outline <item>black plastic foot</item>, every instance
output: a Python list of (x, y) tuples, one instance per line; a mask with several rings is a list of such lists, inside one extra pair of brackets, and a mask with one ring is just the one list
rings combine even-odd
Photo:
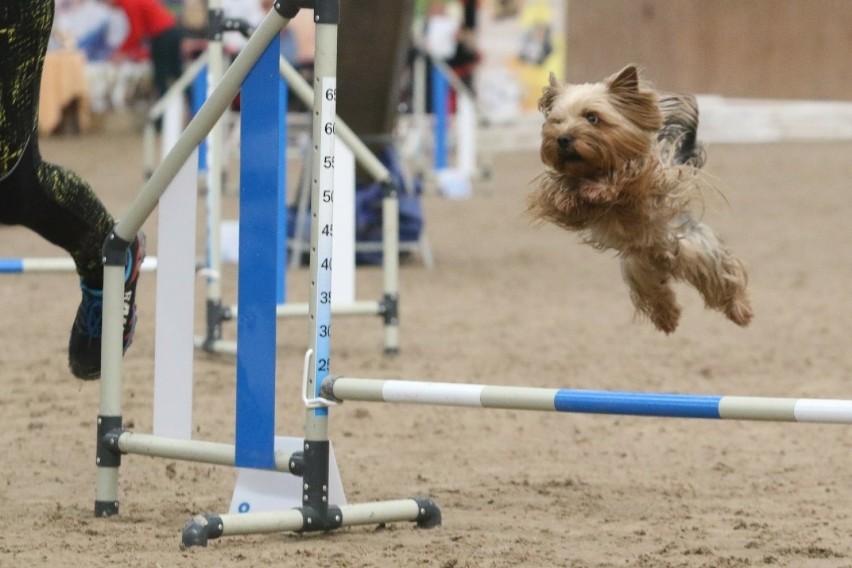
[(224, 526), (221, 517), (217, 515), (208, 514), (206, 515), (198, 515), (189, 521), (185, 526), (182, 536), (181, 549), (197, 546), (201, 546), (206, 547), (209, 539), (215, 539), (222, 535)]
[(118, 515), (119, 511), (119, 505), (118, 501), (99, 501), (95, 501), (94, 513), (96, 517), (108, 517)]
[(418, 504), (420, 512), (416, 520), (417, 526), (419, 528), (428, 529), (437, 527), (441, 525), (441, 513), (439, 508), (435, 502), (429, 498), (414, 498), (415, 502)]

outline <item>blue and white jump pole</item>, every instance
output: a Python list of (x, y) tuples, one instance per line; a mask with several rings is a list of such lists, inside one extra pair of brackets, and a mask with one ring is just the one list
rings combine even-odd
[(321, 391), (325, 398), (337, 401), (366, 401), (488, 408), (659, 417), (852, 424), (852, 400), (705, 395), (606, 391), (596, 390), (520, 387), (342, 377), (331, 377), (324, 382)]
[[(15, 274), (39, 272), (72, 272), (76, 270), (76, 266), (70, 257), (25, 257), (23, 258), (0, 258), (0, 274)], [(157, 266), (157, 257), (146, 257), (140, 269), (147, 272), (156, 270)]]

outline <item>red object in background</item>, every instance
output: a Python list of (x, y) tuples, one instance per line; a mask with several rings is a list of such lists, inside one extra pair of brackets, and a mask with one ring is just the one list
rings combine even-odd
[(128, 18), (129, 28), (128, 35), (117, 51), (123, 55), (138, 60), (144, 60), (149, 58), (149, 51), (143, 40), (156, 36), (173, 27), (178, 23), (175, 17), (159, 0), (112, 0), (113, 4), (123, 10)]

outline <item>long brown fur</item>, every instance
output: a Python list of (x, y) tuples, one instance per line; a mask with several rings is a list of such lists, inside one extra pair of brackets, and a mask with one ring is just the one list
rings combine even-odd
[(658, 329), (668, 334), (676, 329), (681, 311), (671, 285), (676, 280), (688, 282), (700, 292), (708, 308), (719, 310), (738, 325), (745, 326), (752, 320), (752, 310), (746, 290), (747, 274), (741, 262), (732, 256), (709, 227), (695, 218), (691, 210), (707, 184), (698, 169), (704, 164), (704, 153), (696, 138), (698, 111), (694, 97), (674, 94), (662, 96), (643, 80), (631, 64), (600, 83), (562, 86), (552, 74), (537, 105), (544, 116), (540, 156), (547, 169), (537, 178), (538, 186), (528, 197), (528, 209), (535, 219), (581, 233), (583, 241), (600, 250), (616, 250), (621, 258), (622, 272), (637, 312), (646, 315)]

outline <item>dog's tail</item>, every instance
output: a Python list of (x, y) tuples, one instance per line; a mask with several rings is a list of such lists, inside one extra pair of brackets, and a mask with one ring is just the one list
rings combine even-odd
[(658, 134), (658, 140), (663, 158), (673, 164), (680, 165), (688, 165), (699, 169), (704, 165), (706, 156), (703, 146), (697, 141), (697, 133), (699, 118), (698, 106), (694, 97), (690, 95), (674, 94), (663, 94), (660, 99), (660, 109), (664, 118), (664, 123)]

